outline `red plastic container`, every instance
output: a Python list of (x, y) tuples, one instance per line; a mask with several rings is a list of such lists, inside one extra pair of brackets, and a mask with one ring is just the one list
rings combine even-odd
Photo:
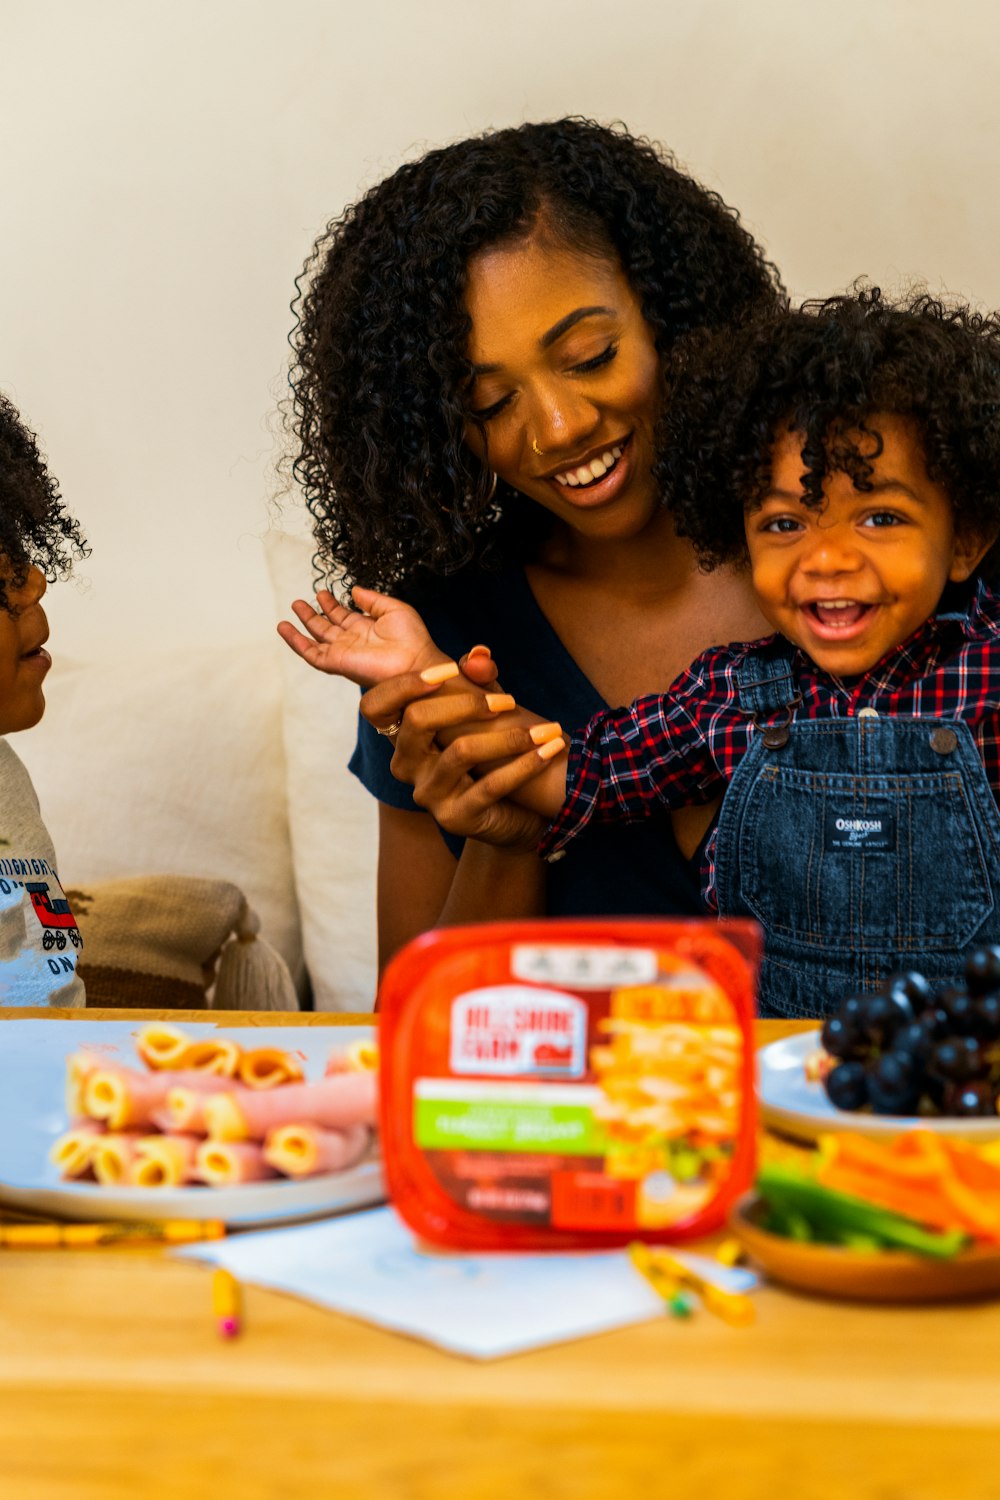
[(452, 1248), (501, 1250), (617, 1246), (636, 1239), (670, 1243), (700, 1236), (722, 1225), (731, 1202), (752, 1182), (756, 1141), (753, 1022), (759, 931), (751, 922), (580, 919), (512, 922), (439, 930), (411, 942), (388, 966), (380, 992), (381, 1133), (389, 1193), (402, 1218), (424, 1240)]

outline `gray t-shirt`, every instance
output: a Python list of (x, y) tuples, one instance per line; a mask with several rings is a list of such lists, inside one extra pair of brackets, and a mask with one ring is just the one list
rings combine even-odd
[(27, 770), (6, 740), (0, 737), (0, 1006), (84, 1006), (84, 985), (75, 972), (82, 941), (56, 872), (55, 850), (40, 815), (37, 797)]

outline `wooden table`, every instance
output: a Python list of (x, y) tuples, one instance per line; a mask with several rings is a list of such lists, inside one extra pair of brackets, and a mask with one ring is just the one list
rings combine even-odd
[[(669, 1318), (481, 1366), (265, 1290), (246, 1289), (244, 1338), (225, 1345), (213, 1331), (207, 1270), (143, 1248), (78, 1252), (2, 1252), (0, 1263), (0, 1495), (6, 1500), (120, 1500), (138, 1496), (190, 1500), (288, 1500), (299, 1495), (340, 1500), (647, 1500), (835, 1500), (1000, 1500), (1000, 1302), (912, 1309), (825, 1303), (767, 1287), (757, 1294), (756, 1326), (736, 1331), (703, 1312), (686, 1322)], [(371, 1017), (301, 1016), (291, 1024), (358, 1023)], [(226, 1015), (225, 1024), (275, 1024), (273, 1015)], [(791, 1028), (763, 1023), (765, 1040)], [(87, 1013), (95, 1018), (126, 1019), (116, 1011)]]

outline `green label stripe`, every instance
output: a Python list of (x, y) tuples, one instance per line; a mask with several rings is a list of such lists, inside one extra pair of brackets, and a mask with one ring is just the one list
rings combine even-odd
[(608, 1149), (608, 1136), (587, 1105), (526, 1100), (427, 1098), (417, 1097), (415, 1101), (414, 1131), (416, 1144), (427, 1149), (463, 1149), (604, 1156)]

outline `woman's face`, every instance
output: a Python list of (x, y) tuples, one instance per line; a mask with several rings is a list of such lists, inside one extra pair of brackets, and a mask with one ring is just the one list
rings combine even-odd
[(466, 440), (470, 449), (502, 479), (580, 533), (603, 539), (631, 537), (641, 531), (660, 509), (651, 474), (661, 387), (661, 363), (636, 296), (616, 260), (579, 255), (536, 236), (520, 244), (483, 251), (470, 261), (465, 302), (473, 324), (467, 352), (477, 371), (468, 396), (469, 410), (485, 422), (486, 442), (474, 422), (467, 425)]

